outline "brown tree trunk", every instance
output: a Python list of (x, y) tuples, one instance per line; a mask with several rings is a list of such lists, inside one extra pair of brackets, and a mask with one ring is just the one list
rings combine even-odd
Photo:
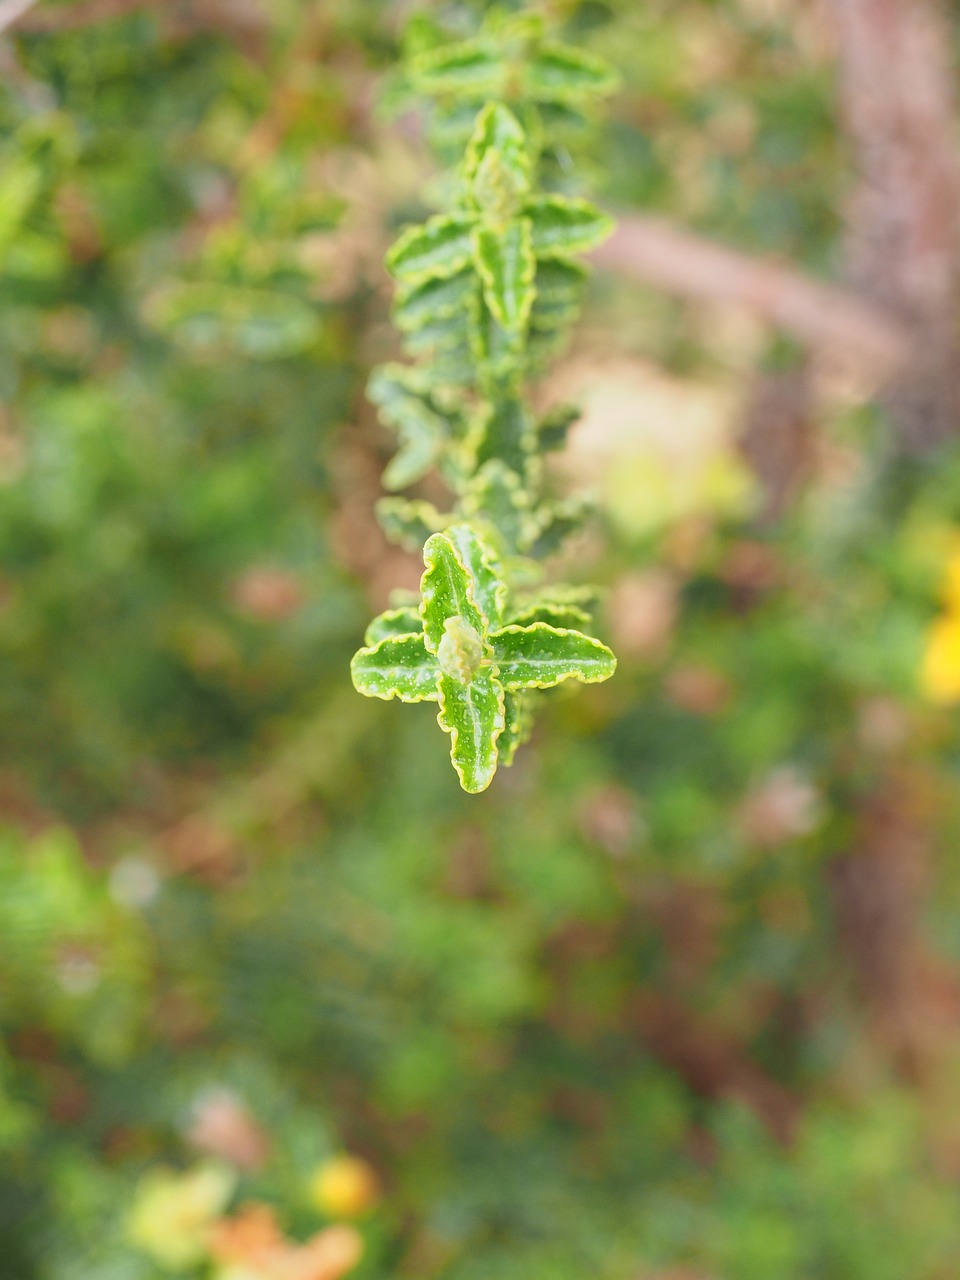
[(853, 148), (858, 178), (849, 200), (847, 248), (850, 281), (861, 295), (900, 317), (913, 330), (915, 355), (889, 393), (889, 403), (904, 445), (914, 451), (933, 446), (960, 428), (960, 384), (956, 328), (960, 278), (960, 185), (954, 132), (955, 110), (950, 22), (944, 0), (827, 0), (836, 20), (840, 41), (840, 86), (844, 128)]
[(922, 1084), (935, 1077), (944, 1059), (955, 1055), (959, 990), (950, 968), (927, 947), (921, 918), (933, 871), (931, 821), (940, 804), (923, 776), (895, 767), (885, 773), (861, 806), (851, 848), (828, 867), (828, 875), (841, 947), (848, 960), (873, 1033), (903, 1075)]

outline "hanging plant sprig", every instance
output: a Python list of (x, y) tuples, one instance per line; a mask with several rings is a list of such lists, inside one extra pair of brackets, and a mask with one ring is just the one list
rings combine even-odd
[(405, 489), (436, 468), (452, 492), (449, 512), (420, 500), (393, 496), (379, 503), (378, 514), (388, 536), (406, 546), (424, 547), (420, 602), (389, 610), (374, 620), (351, 667), (355, 687), (369, 697), (439, 703), (438, 723), (451, 737), (451, 758), (465, 791), (482, 792), (500, 764), (508, 765), (530, 730), (535, 692), (571, 679), (591, 684), (611, 677), (617, 662), (609, 649), (590, 634), (589, 589), (545, 584), (541, 562), (584, 522), (584, 504), (552, 497), (544, 480), (543, 454), (561, 445), (576, 413), (563, 405), (537, 420), (525, 391), (564, 342), (576, 316), (585, 270), (578, 258), (608, 235), (612, 220), (586, 200), (541, 190), (538, 185), (554, 122), (566, 128), (616, 83), (609, 67), (571, 47), (548, 41), (541, 20), (525, 14), (492, 17), (474, 39), (418, 53), (407, 70), (411, 84), (438, 98), (442, 120), (457, 122), (469, 108), (473, 122), (453, 187), (452, 207), (407, 230), (388, 252), (386, 265), (398, 284), (393, 314), (413, 363), (383, 365), (372, 375), (369, 394), (401, 443), (383, 478), (388, 489)]

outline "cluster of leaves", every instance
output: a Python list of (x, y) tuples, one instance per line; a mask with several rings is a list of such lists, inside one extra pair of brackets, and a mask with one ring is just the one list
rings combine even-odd
[[(445, 514), (426, 501), (390, 497), (378, 509), (387, 535), (408, 546), (426, 541), (420, 608), (395, 608), (374, 621), (352, 666), (355, 687), (368, 696), (440, 702), (439, 724), (451, 737), (451, 757), (465, 791), (483, 791), (530, 731), (531, 690), (548, 688), (565, 680), (602, 681), (614, 673), (614, 655), (589, 633), (588, 592), (537, 585), (542, 573), (537, 563), (583, 522), (582, 504), (552, 500), (545, 481), (543, 454), (561, 445), (577, 411), (561, 406), (537, 420), (524, 389), (568, 336), (586, 271), (578, 259), (608, 235), (612, 222), (589, 201), (540, 189), (541, 158), (556, 114), (579, 114), (617, 83), (607, 64), (568, 45), (549, 41), (541, 17), (493, 13), (476, 38), (419, 52), (410, 60), (409, 77), (413, 87), (440, 100), (448, 133), (467, 117), (472, 123), (463, 158), (450, 183), (451, 209), (408, 229), (390, 249), (385, 263), (398, 285), (393, 315), (413, 364), (390, 364), (375, 371), (368, 392), (402, 445), (383, 476), (387, 488), (407, 488), (436, 467), (453, 494), (452, 508)], [(519, 100), (519, 116), (502, 98)]]
[(457, 525), (429, 537), (424, 550), (426, 569), (421, 582), (422, 605), (391, 610), (375, 619), (365, 637), (367, 646), (357, 653), (351, 667), (356, 688), (365, 695), (410, 702), (439, 701), (439, 725), (451, 735), (451, 757), (465, 791), (480, 792), (492, 781), (498, 761), (508, 766), (529, 729), (528, 690), (549, 688), (573, 677), (587, 684), (604, 680), (613, 672), (615, 661), (607, 647), (576, 628), (590, 621), (579, 605), (538, 601), (506, 615), (507, 586), (496, 572), (476, 532), (468, 525)]
[(4, 832), (0, 852), (0, 922), (8, 942), (0, 968), (4, 993), (0, 1014), (7, 1019), (22, 1017), (26, 1007), (37, 1025), (71, 1037), (93, 1061), (114, 1062), (124, 1059), (139, 1031), (148, 970), (147, 951), (131, 913), (109, 895), (109, 886), (86, 865), (70, 833), (54, 830), (25, 846), (11, 831)]
[[(4, 226), (0, 290), (0, 806), (0, 1272), (5, 1280), (211, 1280), (210, 1234), (197, 1167), (227, 1163), (229, 1273), (302, 1275), (310, 1240), (343, 1220), (310, 1189), (316, 1171), (343, 1149), (364, 1153), (387, 1190), (355, 1223), (364, 1251), (349, 1280), (715, 1276), (751, 1280), (945, 1280), (960, 1257), (960, 1203), (951, 1094), (958, 1036), (945, 1014), (960, 957), (960, 868), (947, 851), (960, 839), (957, 716), (915, 698), (916, 677), (960, 524), (960, 455), (884, 476), (867, 410), (837, 412), (845, 446), (790, 519), (759, 533), (694, 502), (628, 527), (610, 505), (601, 574), (620, 660), (617, 682), (542, 709), (555, 725), (520, 754), (509, 781), (478, 804), (452, 785), (430, 712), (390, 715), (352, 690), (346, 669), (367, 609), (363, 585), (386, 581), (398, 562), (370, 536), (368, 493), (342, 483), (359, 451), (378, 457), (375, 432), (340, 433), (383, 316), (365, 277), (328, 292), (316, 244), (342, 249), (332, 169), (366, 173), (368, 263), (379, 259), (378, 227), (414, 208), (421, 174), (408, 133), (368, 114), (368, 86), (394, 66), (393, 2), (350, 0), (326, 8), (318, 35), (312, 3), (265, 4), (266, 46), (253, 58), (225, 34), (184, 35), (186, 17), (246, 12), (247, 5), (153, 5), (84, 28), (66, 17), (122, 8), (44, 0), (37, 24), (63, 16), (64, 32), (11, 35), (20, 64), (0, 86)], [(607, 201), (688, 221), (750, 249), (828, 265), (846, 175), (829, 65), (810, 68), (809, 30), (791, 8), (736, 0), (565, 3), (565, 40), (603, 50), (624, 68), (628, 90), (583, 157), (589, 108), (522, 100), (509, 76), (467, 103), (437, 95), (426, 128), (453, 165), (490, 97), (520, 121), (543, 188), (570, 196), (592, 157)], [(543, 584), (514, 576), (521, 557), (497, 550), (497, 529), (464, 510), (431, 543), (430, 580), (461, 601), (483, 646), (479, 681), (514, 699), (496, 657)], [(663, 366), (694, 391), (738, 334), (607, 275), (596, 280), (591, 318), (620, 360)], [(478, 25), (467, 0), (440, 1), (441, 33), (420, 17), (401, 91), (415, 95), (458, 31), (492, 63), (512, 48)], [(430, 650), (419, 609), (401, 607), (418, 671), (469, 662), (477, 644), (434, 594)], [(555, 592), (553, 626), (587, 633), (580, 596)], [(481, 393), (452, 383), (430, 393), (473, 412)], [(629, 383), (639, 433), (656, 409)], [(311, 322), (276, 325), (286, 298)]]

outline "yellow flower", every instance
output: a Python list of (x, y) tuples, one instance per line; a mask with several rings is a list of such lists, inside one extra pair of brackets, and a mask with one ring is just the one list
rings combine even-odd
[(327, 1160), (317, 1168), (310, 1182), (310, 1198), (315, 1207), (330, 1218), (349, 1218), (359, 1216), (375, 1202), (378, 1192), (377, 1178), (371, 1166), (361, 1158), (344, 1154)]
[(956, 551), (949, 559), (945, 570), (942, 591), (943, 598), (948, 611), (955, 613), (960, 613), (960, 551)]
[(222, 1211), (234, 1190), (236, 1175), (224, 1165), (204, 1163), (182, 1174), (167, 1168), (155, 1168), (145, 1173), (138, 1183), (126, 1224), (128, 1238), (163, 1267), (173, 1271), (192, 1267), (206, 1256), (208, 1231), (212, 1222)]
[(949, 704), (960, 701), (960, 613), (946, 615), (934, 621), (928, 632), (925, 652), (921, 669), (921, 686), (924, 693), (931, 701), (943, 704)]

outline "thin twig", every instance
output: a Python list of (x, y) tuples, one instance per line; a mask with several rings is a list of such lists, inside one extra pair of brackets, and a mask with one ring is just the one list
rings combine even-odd
[(849, 291), (813, 279), (799, 270), (782, 263), (757, 258), (717, 244), (654, 216), (630, 215), (621, 218), (616, 233), (593, 255), (597, 265), (624, 273), (673, 295), (694, 301), (728, 303), (743, 306), (817, 353), (839, 352), (863, 362), (870, 370), (886, 377), (892, 376), (909, 360), (913, 344), (908, 326), (879, 306), (864, 300)]

